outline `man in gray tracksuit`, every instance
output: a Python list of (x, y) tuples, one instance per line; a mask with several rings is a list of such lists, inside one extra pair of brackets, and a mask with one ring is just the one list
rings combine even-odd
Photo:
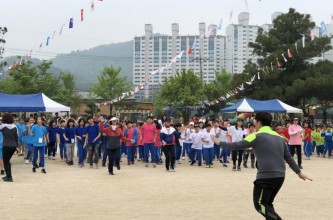
[(312, 180), (305, 175), (301, 171), (291, 156), (286, 145), (284, 138), (279, 135), (274, 131), (270, 127), (272, 120), (271, 114), (266, 112), (260, 112), (256, 114), (254, 123), (255, 123), (257, 132), (248, 136), (240, 142), (229, 143), (221, 142), (219, 139), (212, 136), (213, 141), (221, 147), (233, 150), (240, 149), (253, 148), (256, 159), (257, 157), (257, 162), (256, 166), (258, 170), (256, 180), (254, 181), (253, 198), (254, 205), (257, 211), (267, 219), (281, 219), (281, 217), (275, 212), (273, 204), (274, 199), (283, 184), (285, 177), (285, 168), (286, 170), (285, 162), (287, 162), (291, 169), (303, 180)]

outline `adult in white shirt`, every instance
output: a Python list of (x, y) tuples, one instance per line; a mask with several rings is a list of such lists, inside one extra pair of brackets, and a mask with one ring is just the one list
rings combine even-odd
[[(244, 139), (245, 135), (245, 133), (243, 125), (243, 119), (239, 118), (238, 118), (235, 126), (231, 126), (228, 128), (228, 132), (230, 132), (232, 136), (232, 142), (238, 142)], [(243, 156), (244, 150), (232, 150), (233, 172), (234, 171), (236, 171), (236, 162), (238, 159), (237, 170), (240, 171), (241, 171), (242, 156)]]
[(205, 130), (202, 134), (202, 139), (201, 139), (203, 143), (203, 152), (206, 165), (206, 168), (213, 168), (213, 163), (212, 163), (214, 156), (214, 143), (211, 137), (211, 136), (215, 134), (213, 132), (212, 134), (211, 127), (212, 129), (211, 124), (208, 123)]

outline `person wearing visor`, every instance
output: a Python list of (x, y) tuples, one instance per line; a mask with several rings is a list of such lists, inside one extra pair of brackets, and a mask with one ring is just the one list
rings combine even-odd
[(109, 160), (108, 169), (110, 175), (114, 175), (113, 168), (113, 164), (115, 163), (118, 170), (120, 170), (120, 140), (127, 142), (135, 143), (135, 140), (133, 139), (126, 138), (123, 134), (123, 132), (121, 128), (119, 128), (118, 124), (118, 120), (116, 117), (112, 117), (109, 122), (111, 126), (107, 127), (104, 127), (105, 118), (102, 115), (100, 118), (101, 124), (100, 122), (99, 127), (101, 132), (106, 134), (107, 140), (107, 151)]

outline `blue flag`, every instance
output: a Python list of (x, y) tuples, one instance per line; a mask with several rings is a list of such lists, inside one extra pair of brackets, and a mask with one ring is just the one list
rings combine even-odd
[(321, 23), (321, 26), (322, 34), (325, 34), (327, 31), (326, 25), (323, 20)]
[(218, 27), (217, 25), (217, 30), (221, 30), (222, 26), (222, 18), (219, 22)]
[(73, 18), (70, 18), (69, 24), (69, 28), (73, 28)]
[(50, 39), (50, 37), (47, 37), (46, 46), (48, 46)]

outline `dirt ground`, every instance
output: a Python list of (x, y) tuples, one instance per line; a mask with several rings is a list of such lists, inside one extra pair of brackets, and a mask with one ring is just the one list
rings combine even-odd
[[(0, 182), (0, 219), (117, 219), (242, 219), (263, 219), (255, 210), (252, 203), (252, 188), (255, 177), (256, 171), (250, 168), (244, 169), (240, 172), (232, 172), (231, 167), (225, 168), (215, 160), (215, 167), (211, 169), (189, 165), (188, 161), (182, 159), (182, 164), (177, 166), (175, 173), (167, 173), (164, 166), (160, 165), (155, 169), (151, 166), (145, 168), (141, 162), (128, 166), (124, 157), (120, 171), (116, 170), (114, 176), (108, 175), (107, 168), (91, 169), (86, 165), (83, 169), (76, 166), (69, 167), (58, 159), (54, 161), (46, 160), (46, 166), (47, 174), (31, 173), (31, 165), (24, 164), (23, 158), (16, 156), (12, 158), (14, 183)], [(324, 220), (333, 219), (333, 159), (313, 158), (309, 161), (304, 160), (304, 172), (315, 180), (311, 182), (300, 180), (288, 167), (285, 183), (275, 201), (275, 207), (278, 213), (285, 219), (309, 219)]]

